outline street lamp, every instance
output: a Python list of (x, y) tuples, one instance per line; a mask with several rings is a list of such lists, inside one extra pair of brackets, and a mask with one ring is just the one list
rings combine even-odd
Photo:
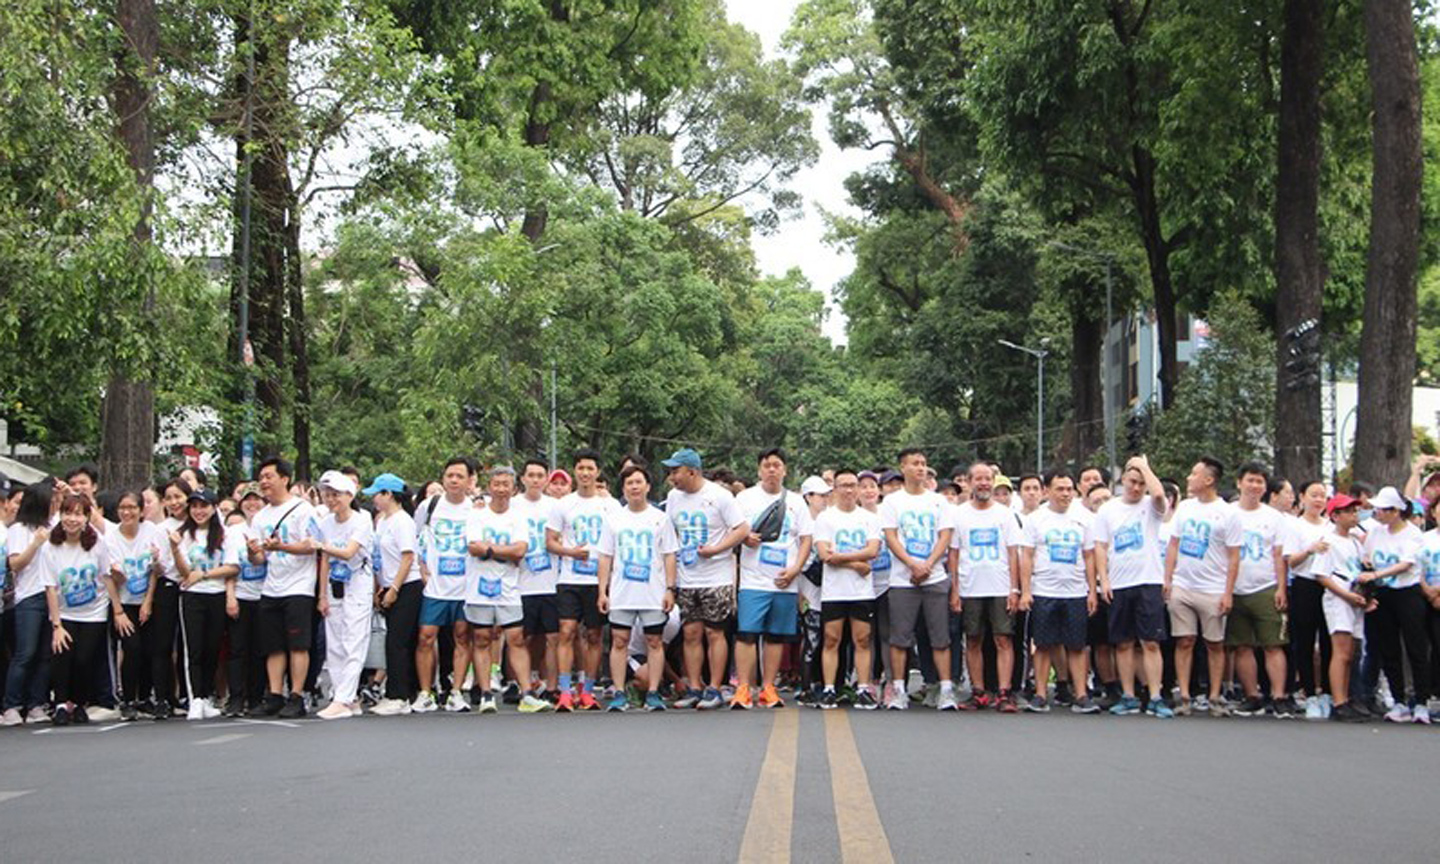
[(1046, 337), (1040, 340), (1041, 347), (1037, 349), (1022, 346), (1004, 339), (997, 340), (1002, 346), (1028, 354), (1037, 359), (1037, 417), (1036, 474), (1043, 474), (1043, 416), (1044, 394), (1044, 361), (1049, 352), (1046, 348), (1050, 339)]
[(1113, 285), (1112, 270), (1114, 257), (1110, 252), (1096, 251), (1070, 245), (1057, 240), (1051, 240), (1046, 246), (1097, 259), (1104, 260), (1106, 276), (1105, 321), (1102, 336), (1102, 415), (1106, 433), (1107, 460), (1112, 471), (1117, 467), (1116, 456), (1115, 424), (1113, 415), (1111, 374), (1110, 337), (1112, 318), (1112, 301)]

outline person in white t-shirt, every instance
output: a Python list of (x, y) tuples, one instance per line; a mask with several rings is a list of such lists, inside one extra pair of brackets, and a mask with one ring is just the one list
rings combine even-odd
[(189, 701), (188, 720), (204, 720), (219, 717), (221, 712), (214, 700), (215, 679), (226, 618), (225, 609), (228, 582), (238, 577), (241, 552), (238, 538), (226, 530), (216, 508), (216, 498), (212, 490), (200, 489), (191, 493), (187, 518), (180, 528), (169, 533), (170, 552), (181, 580), (181, 628), (186, 664)]
[(118, 583), (123, 616), (116, 616), (116, 628), (123, 652), (121, 667), (122, 701), (120, 706), (121, 720), (137, 720), (140, 700), (150, 698), (149, 671), (150, 660), (146, 646), (145, 618), (140, 614), (163, 571), (163, 549), (168, 547), (167, 539), (157, 525), (142, 520), (143, 496), (136, 492), (124, 492), (117, 499), (118, 526), (105, 537), (113, 573)]
[(473, 512), (467, 531), (468, 549), (473, 562), (465, 593), (465, 616), (471, 626), (476, 684), (480, 693), (476, 709), (481, 713), (494, 713), (497, 709), (493, 687), (498, 688), (502, 682), (492, 680), (491, 671), (497, 652), (492, 652), (492, 634), (497, 629), (503, 632), (508, 655), (517, 678), (526, 688), (518, 709), (524, 714), (549, 710), (551, 706), (530, 689), (530, 659), (524, 638), (519, 566), (528, 551), (529, 528), (522, 514), (510, 505), (515, 492), (515, 470), (509, 466), (496, 466), (490, 470), (487, 505)]
[(386, 619), (385, 642), (386, 672), (384, 697), (377, 702), (371, 712), (383, 717), (411, 713), (411, 704), (418, 694), (415, 671), (415, 652), (423, 587), (421, 571), (417, 559), (415, 520), (409, 511), (409, 491), (403, 479), (389, 472), (377, 475), (363, 491), (371, 500), (376, 508), (374, 545), (372, 553), (372, 569), (376, 571), (377, 607)]
[(53, 722), (56, 726), (88, 722), (86, 708), (91, 698), (98, 664), (103, 662), (109, 614), (115, 610), (118, 619), (124, 618), (117, 587), (112, 577), (108, 550), (92, 523), (92, 509), (89, 498), (72, 492), (61, 498), (57, 522), (39, 553), (39, 572), (53, 629), (51, 680), (55, 702)]
[[(1246, 463), (1238, 471), (1239, 498), (1234, 507), (1234, 531), (1227, 544), (1239, 553), (1232, 557), (1227, 578), (1227, 591), (1235, 598), (1227, 619), (1226, 646), (1235, 650), (1235, 670), (1246, 697), (1234, 711), (1242, 717), (1269, 713), (1282, 718), (1293, 716), (1295, 707), (1285, 694), (1288, 637), (1285, 614), (1288, 602), (1287, 569), (1282, 551), (1287, 527), (1281, 512), (1261, 502), (1269, 487), (1268, 471), (1259, 463)], [(1254, 648), (1263, 648), (1272, 701), (1267, 705), (1260, 695)]]
[(424, 555), (421, 561), (423, 588), (419, 619), (419, 638), (415, 652), (418, 692), (411, 709), (419, 714), (436, 711), (439, 706), (434, 694), (436, 679), (436, 645), (441, 627), (452, 627), (454, 642), (451, 691), (445, 707), (455, 711), (469, 710), (460, 689), (471, 661), (471, 627), (464, 615), (465, 589), (475, 562), (467, 549), (467, 530), (474, 507), (470, 498), (474, 485), (477, 466), (471, 457), (457, 456), (447, 462), (442, 472), (443, 494), (432, 499), (416, 522)]
[[(1377, 525), (1367, 532), (1364, 542), (1364, 561), (1369, 567), (1358, 580), (1373, 587), (1377, 608), (1366, 615), (1366, 633), (1377, 652), (1395, 703), (1385, 715), (1387, 721), (1429, 724), (1430, 720), (1427, 704), (1431, 686), (1429, 648), (1426, 620), (1429, 607), (1420, 588), (1422, 577), (1417, 565), (1424, 540), (1421, 532), (1408, 521), (1409, 504), (1394, 487), (1386, 486), (1371, 499)], [(1406, 657), (1409, 661), (1413, 682), (1413, 693), (1406, 698), (1404, 668)]]
[[(706, 479), (701, 472), (701, 456), (693, 449), (683, 448), (661, 463), (666, 468), (671, 491), (667, 494), (665, 511), (673, 523), (680, 543), (677, 604), (682, 612), (685, 668), (690, 690), (675, 702), (675, 707), (708, 710), (721, 707), (724, 703), (720, 688), (728, 673), (726, 627), (736, 608), (736, 569), (733, 549), (749, 535), (749, 525), (729, 490)], [(710, 679), (702, 692), (702, 670), (708, 654)]]
[[(786, 464), (784, 453), (777, 447), (761, 453), (758, 463), (759, 483), (736, 495), (736, 504), (752, 528), (747, 534), (740, 555), (740, 587), (737, 600), (736, 671), (739, 683), (731, 702), (731, 708), (747, 709), (753, 704), (767, 708), (784, 707), (774, 684), (786, 644), (794, 643), (799, 637), (798, 577), (809, 558), (813, 532), (809, 511), (800, 495), (785, 490)], [(782, 502), (783, 513), (781, 530), (775, 538), (765, 541), (753, 528), (770, 507)], [(751, 685), (756, 670), (757, 642), (762, 636), (765, 642), (760, 691), (752, 700)]]
[(1311, 567), (1312, 576), (1327, 591), (1322, 600), (1325, 621), (1333, 645), (1329, 674), (1333, 705), (1329, 719), (1345, 722), (1363, 722), (1372, 718), (1370, 712), (1358, 702), (1350, 699), (1349, 687), (1352, 663), (1358, 644), (1365, 639), (1365, 612), (1374, 610), (1377, 604), (1361, 585), (1363, 550), (1361, 541), (1356, 537), (1361, 501), (1347, 495), (1338, 494), (1329, 499), (1326, 510), (1334, 526), (1325, 549), (1317, 553)]
[(1109, 710), (1116, 715), (1139, 714), (1142, 708), (1135, 689), (1136, 667), (1133, 649), (1137, 641), (1141, 644), (1143, 669), (1150, 700), (1144, 710), (1161, 719), (1175, 716), (1162, 695), (1163, 658), (1159, 644), (1165, 639), (1165, 611), (1159, 532), (1169, 506), (1163, 485), (1151, 469), (1145, 455), (1131, 457), (1121, 475), (1122, 494), (1099, 507), (1093, 527), (1094, 554), (1100, 594), (1109, 601), (1108, 634), (1114, 645), (1123, 697)]
[[(934, 665), (941, 678), (937, 709), (943, 711), (958, 710), (950, 664), (949, 614), (959, 611), (959, 598), (945, 569), (952, 531), (949, 521), (949, 505), (940, 494), (927, 490), (929, 470), (924, 452), (911, 448), (900, 451), (899, 458), (904, 486), (886, 495), (880, 506), (881, 524), (893, 562), (889, 603), (891, 620), (890, 645), (895, 678), (903, 679), (908, 654), (915, 645), (917, 624), (922, 617), (931, 646)], [(903, 680), (893, 682), (886, 709), (905, 710), (910, 705)]]
[[(1187, 478), (1187, 498), (1176, 507), (1165, 563), (1165, 589), (1175, 647), (1176, 674), (1181, 696), (1174, 709), (1178, 716), (1206, 710), (1218, 716), (1229, 715), (1229, 709), (1220, 698), (1225, 662), (1225, 619), (1234, 599), (1226, 587), (1231, 564), (1239, 559), (1239, 547), (1229, 544), (1235, 531), (1233, 507), (1218, 496), (1218, 484), (1225, 471), (1222, 463), (1210, 457), (1202, 457), (1192, 468)], [(1209, 678), (1208, 697), (1202, 695), (1192, 701), (1190, 682), (1196, 637), (1205, 639)]]
[[(600, 668), (602, 635), (604, 620), (598, 610), (598, 547), (606, 518), (618, 509), (617, 501), (601, 493), (598, 483), (600, 456), (595, 450), (581, 449), (573, 457), (575, 491), (565, 494), (551, 511), (546, 534), (546, 549), (558, 559), (556, 596), (559, 619), (559, 637), (556, 653), (558, 698), (555, 710), (566, 713), (576, 710), (601, 710), (592, 690)], [(577, 637), (581, 640), (581, 668), (579, 694), (572, 693)]]
[[(994, 497), (995, 471), (988, 462), (974, 462), (968, 469), (969, 501), (954, 508), (948, 567), (960, 599), (966, 658), (972, 687), (971, 696), (959, 707), (970, 712), (994, 706), (1003, 713), (1016, 713), (1018, 706), (1010, 687), (1014, 664), (1014, 616), (1019, 601), (1019, 526), (1012, 511)], [(996, 678), (993, 691), (986, 688), (982, 642), (988, 630), (996, 652)]]
[(836, 688), (839, 671), (839, 648), (847, 621), (853, 642), (857, 690), (855, 708), (871, 711), (879, 706), (872, 684), (872, 633), (876, 604), (874, 596), (872, 563), (881, 550), (884, 540), (878, 517), (858, 505), (859, 476), (850, 469), (837, 469), (834, 475), (834, 505), (820, 514), (815, 523), (814, 542), (823, 567), (821, 586), (821, 614), (824, 630), (822, 664), (824, 687), (816, 706), (824, 710), (838, 707)]
[[(548, 551), (547, 530), (558, 500), (544, 495), (548, 474), (548, 464), (538, 459), (526, 459), (522, 468), (521, 481), (523, 493), (512, 498), (511, 505), (524, 520), (527, 527), (527, 554), (520, 567), (520, 591), (524, 617), (522, 625), (527, 642), (532, 675), (538, 675), (546, 691), (557, 691), (557, 654), (560, 624), (557, 594), (560, 559)], [(530, 682), (521, 682), (521, 687), (530, 688)]]
[[(1313, 571), (1314, 563), (1328, 548), (1334, 525), (1326, 518), (1327, 488), (1323, 482), (1316, 480), (1303, 483), (1298, 491), (1302, 514), (1290, 521), (1284, 548), (1291, 578), (1289, 596), (1289, 623), (1291, 639), (1291, 661), (1297, 677), (1299, 690), (1305, 697), (1307, 719), (1324, 719), (1320, 696), (1329, 692), (1328, 671), (1332, 647), (1324, 620), (1322, 602), (1325, 592)], [(1314, 665), (1318, 640), (1320, 655), (1320, 667), (1318, 681)]]
[(636, 682), (646, 687), (645, 710), (664, 711), (666, 707), (659, 694), (665, 667), (663, 633), (671, 610), (676, 606), (677, 554), (680, 545), (670, 518), (648, 502), (650, 483), (645, 470), (636, 464), (621, 470), (619, 482), (626, 504), (609, 516), (599, 546), (598, 608), (609, 617), (612, 633), (610, 664), (615, 690), (606, 707), (610, 711), (625, 711), (629, 707), (624, 688), (632, 631), (639, 627), (645, 635), (647, 680)]
[(327, 471), (321, 477), (319, 485), (323, 503), (328, 513), (318, 521), (315, 540), (316, 550), (320, 555), (320, 577), (329, 589), (321, 595), (319, 607), (326, 626), (326, 663), (333, 691), (332, 701), (316, 715), (325, 720), (344, 719), (364, 713), (358, 698), (358, 687), (370, 638), (374, 593), (371, 549), (374, 539), (372, 518), (368, 512), (355, 510), (352, 505), (357, 489), (353, 479), (339, 471)]
[[(291, 492), (293, 468), (284, 458), (274, 457), (262, 461), (258, 474), (260, 490), (268, 504), (254, 515), (247, 545), (250, 564), (267, 566), (260, 604), (262, 647), (266, 654), (267, 691), (261, 713), (289, 719), (305, 716), (306, 709), (302, 693), (309, 670), (320, 576), (313, 541), (317, 524), (315, 507)], [(288, 671), (289, 695), (284, 695)]]

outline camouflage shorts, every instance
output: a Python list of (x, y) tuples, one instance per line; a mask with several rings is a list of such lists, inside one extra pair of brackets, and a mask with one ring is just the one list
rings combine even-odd
[(677, 601), (681, 614), (681, 620), (686, 623), (697, 621), (713, 625), (723, 625), (736, 612), (736, 593), (734, 585), (717, 587), (695, 588), (681, 588), (678, 592)]

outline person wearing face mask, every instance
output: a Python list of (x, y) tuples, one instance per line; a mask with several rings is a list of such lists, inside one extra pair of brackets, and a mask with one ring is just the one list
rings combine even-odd
[(357, 486), (352, 479), (337, 471), (327, 471), (322, 475), (319, 486), (323, 504), (328, 512), (318, 523), (315, 539), (316, 551), (320, 553), (320, 580), (329, 587), (319, 598), (319, 611), (325, 617), (326, 637), (326, 667), (329, 671), (333, 692), (332, 702), (316, 714), (322, 719), (332, 720), (358, 716), (363, 712), (357, 696), (360, 677), (369, 640), (374, 591), (370, 549), (373, 542), (372, 519), (368, 513), (352, 508)]
[[(1405, 519), (1410, 505), (1394, 488), (1386, 486), (1372, 500), (1376, 526), (1366, 534), (1363, 551), (1366, 569), (1358, 578), (1360, 584), (1373, 586), (1377, 607), (1366, 614), (1366, 631), (1374, 646), (1395, 703), (1384, 716), (1387, 721), (1429, 724), (1428, 700), (1430, 684), (1429, 663), (1429, 642), (1426, 627), (1427, 604), (1420, 588), (1421, 575), (1416, 567), (1423, 541), (1422, 533)], [(1408, 701), (1404, 689), (1404, 656), (1409, 658), (1415, 691)]]

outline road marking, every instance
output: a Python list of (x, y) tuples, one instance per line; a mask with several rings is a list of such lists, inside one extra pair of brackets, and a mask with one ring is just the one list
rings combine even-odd
[(785, 864), (790, 861), (791, 836), (798, 741), (799, 711), (789, 709), (776, 712), (764, 760), (756, 787), (738, 859), (743, 864), (755, 862), (777, 862)]
[(14, 791), (0, 791), (0, 804), (32, 793), (36, 790), (18, 790)]
[(894, 859), (872, 795), (866, 771), (860, 756), (846, 711), (828, 711), (824, 713), (827, 750), (832, 782), (832, 794), (841, 849), (841, 860), (847, 864), (893, 864)]
[(101, 733), (111, 731), (118, 728), (123, 728), (130, 724), (122, 722), (100, 727), (98, 727), (96, 731)]
[(231, 733), (210, 738), (194, 742), (195, 745), (209, 745), (230, 743), (250, 737), (253, 733)]

